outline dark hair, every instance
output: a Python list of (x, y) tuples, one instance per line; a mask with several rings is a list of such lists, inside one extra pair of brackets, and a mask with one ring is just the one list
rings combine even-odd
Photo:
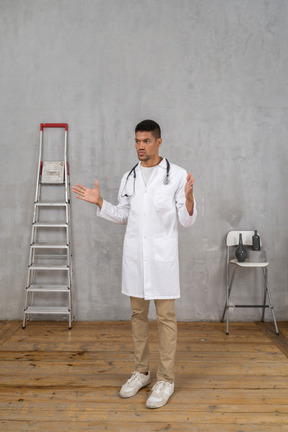
[(161, 138), (161, 131), (160, 127), (155, 121), (151, 120), (146, 120), (142, 121), (137, 125), (135, 129), (135, 133), (140, 132), (151, 132), (153, 135), (155, 139)]

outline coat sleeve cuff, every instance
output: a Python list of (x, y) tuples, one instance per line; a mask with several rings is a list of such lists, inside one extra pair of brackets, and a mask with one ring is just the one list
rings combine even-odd
[(182, 215), (183, 217), (183, 219), (179, 221), (182, 225), (187, 227), (193, 225), (196, 220), (197, 214), (197, 207), (195, 197), (194, 198), (194, 204), (193, 213), (191, 216), (189, 213), (186, 206), (186, 202), (185, 202)]
[(102, 207), (100, 208), (101, 207), (97, 206), (97, 216), (102, 217), (103, 217), (104, 212), (105, 214), (106, 201), (103, 199)]

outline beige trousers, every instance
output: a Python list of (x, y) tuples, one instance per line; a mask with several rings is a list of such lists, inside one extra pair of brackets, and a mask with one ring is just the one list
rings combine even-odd
[[(158, 327), (159, 344), (160, 362), (157, 373), (157, 381), (163, 380), (170, 383), (174, 382), (174, 368), (177, 340), (177, 326), (175, 310), (175, 300), (154, 300), (157, 315)], [(134, 345), (134, 359), (137, 372), (145, 373), (149, 371), (150, 364), (149, 353), (149, 322), (148, 317), (150, 301), (139, 298), (131, 297), (132, 319), (131, 317), (132, 329), (132, 333)]]

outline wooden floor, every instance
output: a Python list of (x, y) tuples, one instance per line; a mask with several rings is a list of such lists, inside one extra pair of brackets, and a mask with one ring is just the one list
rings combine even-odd
[(118, 395), (119, 389), (133, 370), (133, 364), (130, 322), (74, 322), (71, 331), (64, 322), (30, 322), (24, 331), (19, 321), (0, 322), (0, 431), (59, 432), (90, 432), (127, 432), (131, 431), (148, 432), (160, 431), (187, 432), (209, 431), (214, 432), (288, 432), (288, 323), (279, 323), (280, 336), (275, 336), (273, 324), (251, 323), (231, 323), (229, 337), (225, 333), (225, 324), (211, 323), (178, 323), (179, 338), (176, 367), (176, 391), (166, 406), (156, 410), (147, 410), (145, 403), (148, 393), (155, 381), (155, 373), (158, 363), (156, 323), (151, 323), (152, 383), (148, 388), (142, 390), (132, 399), (121, 399)]

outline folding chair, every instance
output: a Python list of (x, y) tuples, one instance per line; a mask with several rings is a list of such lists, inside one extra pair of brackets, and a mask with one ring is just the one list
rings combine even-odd
[[(224, 322), (225, 316), (226, 314), (226, 334), (229, 335), (229, 308), (263, 308), (262, 319), (262, 323), (264, 320), (266, 308), (270, 308), (275, 326), (276, 334), (279, 335), (279, 332), (275, 315), (273, 303), (272, 302), (270, 289), (268, 285), (268, 272), (267, 268), (270, 262), (252, 262), (248, 260), (239, 263), (237, 259), (231, 259), (231, 250), (235, 252), (235, 248), (239, 243), (239, 234), (242, 233), (243, 246), (252, 246), (252, 237), (255, 231), (231, 231), (227, 233), (226, 242), (226, 302), (221, 322)], [(236, 269), (246, 270), (249, 269), (261, 269), (264, 277), (264, 300), (262, 305), (247, 305), (239, 304), (235, 305), (229, 304)], [(261, 236), (260, 238), (260, 245), (262, 246)], [(266, 301), (268, 296), (268, 304)], [(231, 271), (232, 266), (233, 270)]]

